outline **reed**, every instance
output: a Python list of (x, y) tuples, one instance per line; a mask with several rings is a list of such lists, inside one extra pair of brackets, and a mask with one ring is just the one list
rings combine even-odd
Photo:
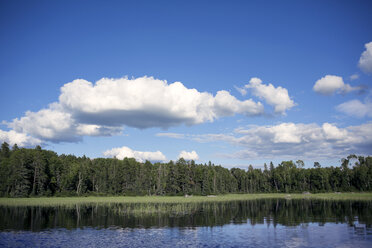
[(164, 203), (180, 204), (193, 203), (216, 202), (241, 201), (260, 199), (311, 199), (334, 200), (347, 200), (368, 201), (372, 201), (372, 193), (330, 193), (308, 194), (293, 194), (272, 193), (268, 194), (235, 194), (217, 195), (212, 197), (208, 196), (194, 196), (190, 197), (174, 196), (139, 196), (135, 197), (129, 196), (96, 197), (91, 196), (85, 197), (51, 197), (29, 198), (0, 198), (0, 206), (70, 206), (80, 204), (88, 205), (91, 204), (114, 204), (118, 203), (129, 204), (134, 203), (145, 204)]

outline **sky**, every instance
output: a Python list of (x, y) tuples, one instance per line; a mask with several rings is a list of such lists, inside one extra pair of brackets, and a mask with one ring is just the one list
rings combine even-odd
[(258, 169), (271, 161), (277, 164), (284, 160), (303, 160), (308, 168), (317, 160), (322, 166), (339, 165), (340, 159), (352, 154), (372, 156), (372, 1), (137, 1), (14, 1), (0, 0), (0, 141), (24, 147), (41, 146), (61, 154), (85, 155), (89, 157), (133, 157), (140, 161), (163, 161), (176, 160), (181, 157), (201, 163), (213, 162), (229, 168), (234, 167), (246, 168), (251, 164)]

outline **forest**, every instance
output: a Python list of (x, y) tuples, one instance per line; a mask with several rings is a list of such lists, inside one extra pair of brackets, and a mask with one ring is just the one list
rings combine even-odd
[(38, 146), (33, 149), (25, 148), (19, 148), (16, 144), (11, 148), (5, 141), (1, 146), (0, 153), (0, 197), (70, 196), (99, 195), (200, 195), (235, 193), (256, 193), (335, 192), (372, 191), (372, 157), (352, 155), (342, 159), (340, 166), (322, 166), (317, 162), (310, 168), (306, 168), (303, 160), (291, 161), (284, 161), (276, 166), (272, 163), (264, 164), (263, 169), (252, 168), (251, 164), (247, 170), (236, 168), (229, 169), (212, 163), (204, 164), (197, 164), (193, 161), (186, 161), (182, 158), (177, 161), (170, 161), (166, 163), (152, 163), (148, 161), (141, 163), (132, 158), (125, 158), (121, 160), (114, 158), (101, 158), (91, 159), (85, 156), (79, 157), (72, 155), (59, 155), (53, 151), (45, 150)]

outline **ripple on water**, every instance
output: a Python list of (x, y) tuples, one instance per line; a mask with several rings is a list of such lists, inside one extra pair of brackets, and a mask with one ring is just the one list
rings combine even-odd
[(174, 228), (152, 228), (148, 229), (140, 228), (109, 228), (105, 229), (85, 228), (69, 230), (65, 229), (56, 229), (38, 232), (23, 231), (15, 232), (0, 232), (0, 247), (114, 247), (223, 247), (289, 247), (287, 248), (302, 247), (371, 247), (372, 241), (371, 235), (356, 233), (351, 230), (354, 229), (346, 224), (330, 224), (320, 225), (316, 223), (312, 223), (305, 227), (301, 226), (293, 227), (279, 226), (275, 227), (262, 224), (252, 225), (247, 223), (242, 225), (230, 224), (218, 227)]

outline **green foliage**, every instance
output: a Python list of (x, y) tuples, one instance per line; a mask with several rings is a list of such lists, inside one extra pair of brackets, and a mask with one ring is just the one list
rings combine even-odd
[(289, 193), (309, 191), (309, 192), (372, 191), (372, 157), (367, 157), (351, 155), (343, 159), (340, 167), (322, 167), (316, 162), (314, 167), (305, 169), (303, 160), (291, 161), (284, 161), (275, 167), (271, 161), (269, 167), (265, 164), (263, 170), (255, 169), (251, 166), (246, 170), (235, 168), (229, 169), (209, 163), (205, 164), (197, 164), (193, 161), (186, 161), (182, 158), (175, 162), (171, 161), (167, 163), (152, 163), (148, 161), (141, 163), (131, 158), (126, 158), (122, 160), (107, 158), (90, 159), (84, 156), (78, 157), (71, 155), (58, 155), (52, 151), (43, 150), (39, 146), (33, 149), (18, 148), (15, 144), (11, 150), (7, 143), (2, 143), (0, 151), (0, 196), (11, 197), (50, 196), (119, 195), (131, 196), (140, 195), (203, 195), (235, 193)]

